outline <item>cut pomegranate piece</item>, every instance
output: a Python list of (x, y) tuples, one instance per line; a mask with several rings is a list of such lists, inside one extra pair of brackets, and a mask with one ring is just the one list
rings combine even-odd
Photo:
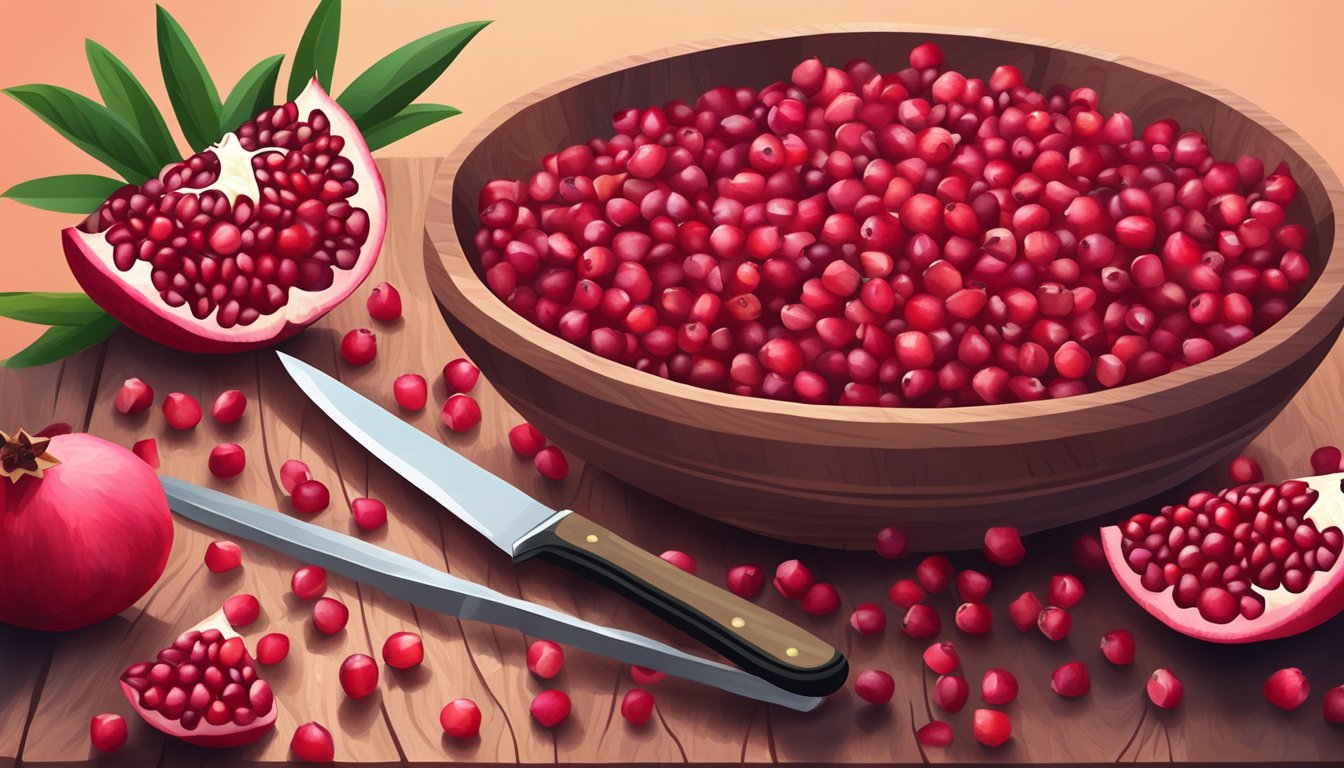
[(1158, 515), (1137, 514), (1122, 524), (1101, 529), (1102, 542), (1110, 567), (1127, 593), (1148, 612), (1177, 631), (1203, 640), (1226, 643), (1243, 643), (1286, 637), (1311, 629), (1344, 610), (1344, 568), (1338, 564), (1344, 547), (1344, 472), (1298, 480), (1241, 485), (1216, 493), (1198, 492), (1184, 504), (1165, 506)]
[(122, 691), (141, 718), (158, 730), (192, 744), (209, 747), (231, 747), (254, 743), (273, 728), (278, 711), (270, 685), (261, 679), (242, 638), (229, 632), (216, 615), (206, 626), (186, 631), (152, 661), (132, 665), (119, 677)]
[(192, 352), (229, 353), (264, 346), (292, 335), (338, 305), (367, 277), (378, 256), (384, 238), (386, 206), (382, 179), (364, 140), (351, 119), (314, 79), (295, 101), (269, 109), (225, 135), (215, 145), (165, 169), (158, 178), (118, 190), (79, 226), (63, 230), (64, 251), (73, 275), (96, 303), (134, 331), (155, 341)]

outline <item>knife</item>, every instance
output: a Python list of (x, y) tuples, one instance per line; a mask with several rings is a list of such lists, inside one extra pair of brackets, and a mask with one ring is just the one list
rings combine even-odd
[(160, 478), (172, 510), (182, 517), (236, 537), (263, 545), (306, 563), (317, 565), (383, 591), (387, 596), (450, 615), (513, 629), (632, 664), (645, 666), (747, 697), (807, 712), (819, 705), (822, 699), (789, 692), (734, 667), (697, 657), (647, 637), (627, 631), (598, 625), (550, 608), (504, 594), (434, 568), (412, 558), (347, 535), (314, 525), (217, 491), (174, 478)]
[(710, 647), (745, 670), (782, 689), (806, 696), (824, 696), (844, 686), (849, 665), (839, 650), (783, 618), (681, 570), (571, 510), (552, 510), (323, 372), (291, 356), (277, 353), (293, 381), (329, 418), (401, 476), (519, 562), (535, 556), (548, 560), (615, 590)]

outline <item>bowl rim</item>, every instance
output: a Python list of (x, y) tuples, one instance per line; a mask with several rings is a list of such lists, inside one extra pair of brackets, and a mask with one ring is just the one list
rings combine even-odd
[[(656, 412), (663, 418), (733, 434), (762, 436), (785, 427), (810, 430), (815, 444), (888, 447), (894, 442), (914, 442), (929, 447), (966, 445), (970, 426), (981, 427), (975, 434), (976, 444), (1017, 444), (1028, 436), (1036, 440), (1057, 439), (1168, 418), (1210, 400), (1255, 385), (1330, 338), (1344, 322), (1344, 191), (1331, 165), (1300, 135), (1249, 100), (1201, 78), (1098, 47), (994, 29), (873, 22), (810, 25), (704, 38), (616, 59), (553, 81), (507, 102), (481, 121), (440, 164), (431, 184), (425, 219), (425, 260), (429, 281), (439, 303), (457, 320), (523, 362), (571, 388), (640, 411)], [(519, 112), (590, 80), (651, 63), (725, 47), (803, 37), (859, 33), (896, 33), (975, 37), (1065, 51), (1131, 69), (1190, 88), (1233, 109), (1277, 137), (1307, 166), (1323, 189), (1328, 207), (1319, 218), (1335, 217), (1333, 239), (1321, 233), (1319, 247), (1329, 247), (1328, 258), (1311, 288), (1280, 321), (1244, 344), (1204, 362), (1142, 382), (1075, 396), (1030, 402), (938, 408), (809, 404), (732, 394), (665, 379), (601, 357), (540, 328), (514, 312), (477, 277), (457, 236), (453, 212), (453, 193), (461, 168), (483, 141)]]

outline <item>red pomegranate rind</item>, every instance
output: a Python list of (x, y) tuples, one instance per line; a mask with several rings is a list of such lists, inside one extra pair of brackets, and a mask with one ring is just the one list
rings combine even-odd
[[(1344, 610), (1344, 568), (1337, 563), (1344, 544), (1344, 493), (1340, 493), (1344, 472), (1275, 485), (1262, 483), (1232, 488), (1219, 494), (1200, 493), (1190, 499), (1207, 518), (1211, 527), (1232, 541), (1233, 553), (1241, 539), (1219, 522), (1233, 522), (1227, 508), (1241, 503), (1247, 489), (1258, 489), (1249, 495), (1256, 499), (1254, 513), (1260, 515), (1260, 499), (1273, 488), (1273, 512), (1264, 512), (1260, 523), (1273, 532), (1273, 523), (1286, 521), (1288, 513), (1281, 513), (1280, 499), (1288, 498), (1286, 506), (1305, 528), (1310, 521), (1318, 541), (1312, 551), (1317, 568), (1292, 584), (1296, 592), (1284, 585), (1282, 565), (1278, 583), (1264, 580), (1259, 573), (1251, 577), (1238, 608), (1251, 608), (1252, 617), (1240, 612), (1222, 623), (1206, 618), (1212, 606), (1208, 601), (1182, 607), (1178, 602), (1179, 574), (1176, 584), (1159, 583), (1143, 562), (1145, 574), (1137, 572), (1130, 561), (1135, 547), (1124, 528), (1136, 522), (1147, 527), (1155, 517), (1143, 515), (1101, 530), (1102, 543), (1110, 568), (1126, 592), (1142, 607), (1165, 624), (1191, 637), (1219, 643), (1245, 643), (1291, 636), (1313, 628)], [(1290, 548), (1278, 545), (1283, 556), (1276, 561), (1282, 563), (1295, 554), (1305, 564), (1295, 529), (1292, 535), (1273, 535), (1269, 539), (1282, 538)], [(1190, 503), (1166, 508), (1160, 517), (1171, 517), (1192, 509)], [(1257, 517), (1249, 516), (1250, 530), (1254, 532)], [(1322, 548), (1331, 554), (1322, 563)], [(1228, 614), (1213, 615), (1216, 619), (1228, 619)], [(1243, 571), (1250, 565), (1248, 555)]]
[(295, 101), (268, 110), (220, 139), (220, 143), (164, 170), (158, 179), (119, 190), (80, 226), (63, 230), (64, 249), (70, 268), (83, 289), (100, 306), (136, 332), (161, 343), (192, 352), (228, 353), (255, 348), (289, 337), (340, 303), (367, 277), (378, 256), (384, 236), (386, 204), (382, 179), (364, 140), (351, 119), (314, 79)]

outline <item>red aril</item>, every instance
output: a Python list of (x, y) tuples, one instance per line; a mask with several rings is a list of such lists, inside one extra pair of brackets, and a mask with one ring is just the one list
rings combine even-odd
[(924, 639), (935, 637), (941, 630), (941, 621), (936, 612), (932, 607), (922, 604), (912, 605), (907, 611), (902, 622), (902, 632), (911, 638)]
[(985, 533), (983, 551), (986, 558), (991, 562), (1002, 566), (1011, 567), (1017, 565), (1025, 555), (1025, 549), (1022, 543), (1018, 529), (1011, 527), (990, 527)]
[(279, 473), (282, 487), (286, 493), (292, 494), (299, 484), (313, 479), (313, 475), (307, 464), (294, 458), (286, 461), (281, 465)]
[(1326, 722), (1335, 724), (1344, 723), (1344, 684), (1327, 690), (1323, 698), (1323, 715)]
[(546, 640), (539, 640), (530, 644), (527, 654), (527, 668), (533, 674), (544, 679), (554, 678), (561, 671), (564, 661), (563, 649), (556, 643)]
[(1262, 482), (1264, 478), (1263, 472), (1258, 463), (1253, 457), (1241, 455), (1235, 458), (1229, 466), (1229, 475), (1232, 481), (1237, 484), (1249, 484)]
[(560, 690), (543, 690), (534, 697), (530, 706), (530, 712), (533, 718), (544, 727), (551, 728), (555, 727), (569, 716), (571, 708), (570, 698)]
[(403, 374), (395, 379), (393, 383), (393, 394), (398, 406), (404, 409), (415, 411), (422, 409), (427, 404), (428, 394), (428, 387), (426, 379), (418, 374)]
[(999, 706), (1011, 703), (1018, 696), (1019, 686), (1016, 677), (1007, 670), (999, 668), (991, 668), (983, 674), (981, 692), (983, 701), (988, 704)]
[(351, 501), (351, 512), (353, 520), (362, 531), (373, 531), (387, 524), (387, 508), (380, 500), (369, 498), (357, 498)]
[(1102, 571), (1107, 569), (1105, 554), (1098, 536), (1094, 533), (1086, 532), (1080, 535), (1074, 544), (1073, 555), (1075, 563), (1088, 570), (1097, 571)]
[(162, 408), (166, 420), (170, 427), (179, 430), (186, 430), (195, 427), (201, 419), (202, 411), (199, 402), (193, 397), (184, 393), (174, 392), (166, 395)]
[(1159, 708), (1168, 709), (1173, 708), (1179, 704), (1183, 697), (1183, 686), (1179, 679), (1167, 669), (1157, 669), (1151, 675), (1146, 685), (1146, 691), (1149, 698)]
[(461, 739), (472, 739), (478, 737), (482, 718), (479, 708), (472, 699), (460, 698), (450, 702), (440, 711), (439, 720), (442, 730), (449, 736)]
[(412, 632), (402, 631), (394, 633), (387, 638), (382, 647), (382, 658), (387, 665), (400, 669), (412, 668), (421, 664), (424, 658), (424, 651), (423, 642), (420, 635)]
[(1129, 630), (1119, 629), (1107, 633), (1101, 638), (1100, 649), (1104, 657), (1111, 663), (1118, 666), (1122, 666), (1130, 664), (1134, 661), (1136, 648), (1133, 635)]
[(479, 378), (479, 369), (467, 360), (463, 358), (458, 358), (451, 361), (444, 366), (442, 374), (446, 387), (450, 393), (466, 393), (475, 388)]
[(1042, 611), (1042, 605), (1039, 599), (1031, 592), (1025, 592), (1009, 604), (1009, 614), (1014, 625), (1021, 631), (1026, 632), (1037, 626), (1038, 621)]
[(949, 559), (943, 556), (930, 556), (921, 561), (916, 568), (916, 578), (924, 589), (931, 594), (939, 594), (947, 588), (953, 578), (953, 567)]
[(157, 444), (157, 440), (153, 438), (148, 438), (137, 441), (132, 447), (132, 452), (151, 468), (156, 469), (160, 468), (160, 462)]
[(508, 439), (513, 452), (522, 458), (532, 458), (545, 447), (545, 439), (541, 432), (529, 423), (524, 422), (512, 428), (508, 434)]
[(634, 725), (642, 725), (648, 722), (652, 715), (655, 704), (654, 696), (643, 689), (634, 688), (627, 692), (622, 699), (620, 709), (621, 714), (624, 719)]
[(376, 338), (371, 330), (364, 328), (349, 331), (343, 338), (339, 346), (339, 350), (342, 357), (350, 366), (362, 366), (368, 364), (375, 358), (377, 350)]
[(892, 698), (895, 688), (895, 683), (893, 677), (885, 671), (871, 669), (860, 672), (856, 678), (854, 685), (855, 693), (866, 702), (873, 704), (885, 704)]
[(888, 598), (895, 605), (903, 609), (907, 609), (914, 605), (923, 601), (926, 595), (922, 586), (912, 579), (901, 579), (894, 583), (888, 590)]
[(903, 530), (890, 526), (879, 531), (876, 537), (876, 552), (885, 559), (898, 559), (908, 554), (908, 542)]
[(214, 447), (211, 451), (208, 460), (208, 467), (212, 475), (218, 478), (226, 479), (235, 477), (241, 473), (245, 467), (245, 453), (243, 448), (235, 443), (225, 443)]
[(952, 642), (942, 642), (930, 645), (923, 653), (923, 660), (930, 670), (941, 675), (946, 675), (957, 669), (959, 665), (959, 656)]
[(327, 635), (336, 634), (344, 629), (349, 619), (349, 609), (341, 601), (328, 597), (321, 597), (314, 604), (312, 614), (314, 626), (320, 632)]
[(975, 739), (982, 744), (989, 747), (998, 747), (1006, 743), (1011, 736), (1011, 721), (1005, 713), (994, 710), (984, 709), (976, 709), (973, 716), (973, 734)]
[(800, 597), (814, 583), (814, 577), (811, 571), (798, 560), (792, 559), (781, 563), (776, 569), (773, 583), (776, 589), (786, 598), (795, 599)]
[(981, 602), (968, 602), (960, 605), (957, 609), (954, 617), (954, 621), (959, 630), (967, 634), (986, 634), (992, 629), (992, 611), (987, 605)]
[(373, 319), (386, 322), (398, 319), (402, 312), (402, 303), (400, 295), (396, 288), (387, 282), (381, 282), (373, 288), (367, 300), (366, 307), (369, 314)]
[(964, 570), (958, 573), (956, 581), (957, 593), (963, 602), (973, 602), (982, 601), (988, 594), (992, 584), (988, 576), (978, 571), (972, 570)]
[(356, 653), (349, 656), (343, 661), (339, 669), (338, 678), (341, 686), (347, 696), (353, 699), (363, 698), (371, 694), (377, 689), (378, 675), (376, 660), (365, 654)]
[(268, 633), (260, 638), (257, 643), (257, 650), (256, 659), (258, 663), (265, 665), (272, 665), (283, 661), (288, 655), (290, 644), (288, 636), (281, 633)]
[(1051, 689), (1059, 695), (1069, 698), (1076, 698), (1085, 695), (1090, 688), (1090, 676), (1085, 664), (1080, 661), (1071, 661), (1060, 666), (1052, 673), (1051, 682)]
[(886, 627), (886, 616), (880, 607), (873, 603), (863, 603), (856, 606), (850, 618), (850, 626), (862, 635), (873, 635), (880, 634)]
[(242, 391), (235, 389), (225, 391), (218, 395), (212, 405), (212, 416), (218, 424), (230, 424), (235, 423), (241, 419), (245, 411), (247, 404), (247, 397)]
[(696, 575), (697, 567), (696, 560), (684, 552), (677, 550), (666, 550), (659, 557), (683, 571), (692, 575)]
[(290, 747), (291, 752), (301, 761), (312, 763), (331, 763), (334, 759), (334, 740), (328, 729), (316, 722), (309, 722), (299, 726), (291, 738)]
[(297, 569), (291, 577), (291, 592), (300, 599), (311, 599), (319, 597), (327, 590), (327, 576), (324, 568), (310, 565)]
[(1067, 609), (1074, 607), (1083, 597), (1084, 589), (1080, 580), (1072, 574), (1056, 574), (1051, 577), (1048, 595), (1049, 604), (1060, 608)]
[(1068, 634), (1071, 628), (1072, 622), (1070, 614), (1062, 608), (1051, 606), (1041, 610), (1037, 620), (1037, 625), (1043, 635), (1055, 642), (1063, 640)]
[(534, 457), (534, 464), (539, 473), (548, 479), (558, 481), (563, 480), (569, 475), (569, 465), (563, 452), (555, 446), (548, 446), (538, 451)]
[(152, 404), (154, 397), (153, 389), (139, 378), (130, 378), (125, 380), (114, 399), (114, 407), (122, 413), (128, 415), (142, 412)]
[(120, 749), (126, 741), (128, 730), (125, 719), (120, 715), (108, 713), (95, 715), (91, 720), (89, 732), (91, 744), (102, 753), (111, 753)]
[(840, 601), (839, 594), (832, 584), (824, 582), (819, 582), (811, 585), (799, 598), (800, 604), (804, 611), (815, 616), (826, 615), (834, 612), (839, 609)]
[(258, 599), (253, 595), (246, 593), (240, 593), (225, 600), (222, 607), (225, 618), (232, 627), (240, 627), (249, 625), (256, 621), (260, 614), (260, 604)]
[(745, 599), (752, 599), (759, 595), (763, 589), (765, 581), (764, 574), (756, 565), (740, 565), (732, 568), (727, 572), (726, 583), (729, 591), (736, 595)]
[(1313, 452), (1310, 459), (1313, 474), (1320, 475), (1344, 471), (1344, 454), (1341, 449), (1334, 446), (1322, 446)]
[(665, 673), (648, 668), (636, 665), (632, 665), (630, 669), (630, 677), (637, 685), (653, 685), (659, 682), (665, 677)]
[(943, 674), (935, 681), (933, 698), (936, 705), (950, 714), (954, 714), (963, 708), (969, 698), (969, 687), (965, 678), (959, 675)]
[(1310, 687), (1307, 679), (1300, 669), (1292, 667), (1278, 670), (1268, 677), (1264, 685), (1263, 691), (1265, 699), (1275, 706), (1285, 710), (1293, 710), (1300, 706), (1309, 697)]
[(302, 514), (311, 515), (325, 510), (330, 503), (330, 495), (326, 486), (319, 481), (309, 479), (296, 485), (291, 494), (291, 504), (296, 511)]
[(204, 560), (207, 569), (214, 573), (222, 573), (230, 571), (241, 566), (242, 562), (242, 555), (241, 548), (234, 542), (227, 540), (217, 540), (211, 542), (206, 549)]
[(919, 728), (916, 732), (916, 739), (920, 745), (930, 747), (948, 747), (953, 741), (953, 729), (949, 724), (938, 721), (932, 721)]

